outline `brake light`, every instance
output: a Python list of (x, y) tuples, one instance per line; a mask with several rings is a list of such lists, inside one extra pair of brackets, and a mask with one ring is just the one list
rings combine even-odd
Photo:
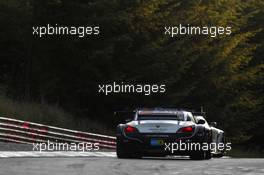
[(184, 133), (188, 133), (193, 132), (194, 128), (191, 126), (187, 126), (189, 127), (184, 127), (177, 131), (177, 132)]
[(137, 129), (136, 128), (131, 126), (127, 126), (124, 130), (125, 133), (128, 134), (137, 132)]

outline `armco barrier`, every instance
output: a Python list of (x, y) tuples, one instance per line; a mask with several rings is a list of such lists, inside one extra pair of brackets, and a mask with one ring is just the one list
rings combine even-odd
[(72, 130), (51, 126), (36, 123), (25, 121), (10, 118), (0, 117), (0, 141), (14, 142), (19, 143), (31, 144), (37, 142), (45, 142), (50, 141), (74, 143), (86, 142), (91, 143), (99, 143), (99, 148), (115, 149), (116, 141), (115, 137), (104, 135), (86, 132)]

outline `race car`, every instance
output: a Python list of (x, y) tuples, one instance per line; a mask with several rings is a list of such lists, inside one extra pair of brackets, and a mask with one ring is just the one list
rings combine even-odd
[[(124, 124), (120, 124), (117, 126), (116, 143), (116, 152), (118, 158), (140, 158), (143, 156), (156, 156), (179, 155), (185, 155), (190, 156), (191, 159), (211, 159), (211, 149), (204, 149), (204, 145), (209, 145), (212, 141), (212, 131), (210, 127), (205, 125), (205, 120), (200, 120), (193, 116), (192, 112), (184, 110), (172, 109), (153, 109), (139, 109), (135, 110), (131, 121), (128, 121)], [(181, 146), (184, 145), (184, 149), (181, 149)]]
[[(199, 121), (199, 120), (203, 120), (204, 122), (203, 126), (211, 130), (212, 139), (212, 143), (215, 143), (215, 145), (219, 145), (221, 144), (225, 145), (225, 138), (224, 131), (220, 129), (216, 128), (217, 123), (215, 122), (211, 122), (210, 126), (204, 117), (199, 115), (197, 116), (194, 115), (195, 119)], [(224, 149), (220, 149), (216, 146), (211, 149), (212, 156), (213, 155), (215, 157), (223, 157), (225, 153), (225, 147)]]

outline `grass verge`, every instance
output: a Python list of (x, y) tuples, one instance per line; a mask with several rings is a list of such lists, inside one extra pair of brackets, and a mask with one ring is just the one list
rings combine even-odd
[(114, 132), (102, 124), (96, 121), (93, 121), (87, 118), (81, 118), (75, 117), (70, 114), (66, 112), (62, 109), (57, 107), (44, 104), (31, 103), (25, 102), (18, 102), (10, 99), (4, 96), (0, 96), (0, 116), (3, 117), (18, 119), (37, 123), (71, 129), (82, 131), (93, 132), (102, 134), (113, 135)]

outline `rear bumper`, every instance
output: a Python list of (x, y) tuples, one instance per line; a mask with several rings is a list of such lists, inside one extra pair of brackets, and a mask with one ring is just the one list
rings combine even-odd
[[(187, 145), (194, 144), (198, 144), (202, 145), (204, 142), (208, 143), (208, 141), (202, 136), (195, 135), (190, 137), (179, 137), (179, 135), (171, 134), (172, 135), (164, 134), (163, 135), (157, 134), (141, 134), (143, 135), (131, 136), (123, 136), (117, 137), (117, 141), (122, 145), (128, 150), (146, 155), (164, 156), (165, 155), (190, 155), (196, 151), (198, 151), (193, 149), (188, 149)], [(154, 139), (162, 141), (163, 141), (163, 144), (158, 145), (154, 145), (150, 142)], [(186, 145), (186, 148), (183, 147), (182, 146), (180, 150), (180, 145)]]

